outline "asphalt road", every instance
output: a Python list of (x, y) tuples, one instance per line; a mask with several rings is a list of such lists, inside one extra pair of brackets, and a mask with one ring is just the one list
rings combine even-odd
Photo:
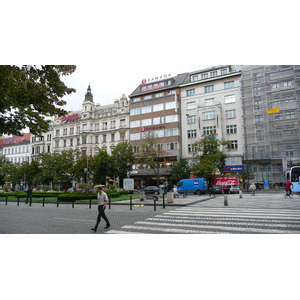
[[(255, 197), (245, 193), (241, 199), (238, 194), (228, 195), (228, 206), (224, 206), (224, 195), (218, 195), (213, 199), (201, 196), (201, 202), (185, 206), (168, 206), (164, 208), (157, 206), (155, 212), (153, 206), (133, 206), (131, 211), (129, 205), (112, 205), (110, 209), (106, 208), (106, 213), (111, 223), (110, 229), (104, 229), (105, 222), (101, 221), (97, 234), (108, 233), (112, 234), (139, 233), (193, 233), (242, 233), (300, 233), (300, 197), (296, 196), (291, 199), (284, 199), (281, 192), (276, 193), (258, 193)], [(62, 204), (58, 207), (54, 204), (46, 203), (44, 208), (41, 203), (33, 203), (31, 207), (22, 201), (18, 207), (16, 202), (8, 202), (7, 206), (4, 202), (0, 202), (0, 234), (94, 234), (89, 229), (95, 225), (97, 214), (97, 206), (93, 204), (91, 209), (86, 205), (76, 205), (73, 209), (71, 204)], [(191, 203), (200, 198), (193, 195), (189, 197)], [(182, 200), (174, 199), (177, 203)]]

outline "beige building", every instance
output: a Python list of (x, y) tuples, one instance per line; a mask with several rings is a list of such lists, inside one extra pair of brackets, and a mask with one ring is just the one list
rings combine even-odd
[(204, 137), (209, 136), (215, 137), (220, 140), (225, 140), (230, 142), (232, 147), (229, 151), (224, 150), (228, 157), (225, 163), (229, 166), (238, 166), (242, 165), (242, 159), (244, 151), (243, 124), (243, 113), (240, 92), (240, 84), (241, 70), (240, 66), (236, 66), (224, 65), (200, 70), (190, 73), (185, 83), (180, 86), (181, 90), (181, 122), (182, 156), (189, 159), (191, 165), (195, 148), (194, 143)]

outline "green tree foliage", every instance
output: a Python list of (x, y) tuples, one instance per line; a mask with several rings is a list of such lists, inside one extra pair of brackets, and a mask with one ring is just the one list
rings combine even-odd
[(145, 139), (144, 138), (145, 142), (141, 147), (142, 151), (141, 150), (140, 156), (136, 157), (136, 163), (139, 164), (148, 165), (153, 171), (154, 175), (157, 179), (157, 186), (159, 185), (160, 169), (160, 168), (159, 164), (163, 161), (162, 157), (164, 153), (159, 149), (155, 143), (155, 135), (149, 132)]
[(222, 149), (230, 147), (230, 143), (226, 141), (221, 141), (213, 137), (205, 137), (199, 141), (195, 143), (196, 145), (196, 152), (200, 154), (194, 156), (194, 162), (193, 171), (196, 177), (203, 177), (207, 179), (211, 185), (213, 181), (213, 177), (217, 169), (218, 170), (222, 170), (222, 167), (225, 166), (226, 160), (226, 156)]
[(178, 181), (182, 179), (190, 178), (189, 177), (191, 169), (189, 165), (188, 160), (184, 158), (180, 158), (178, 162), (177, 163), (172, 165), (171, 170), (172, 179)]
[(15, 167), (13, 163), (3, 155), (0, 155), (0, 185), (2, 185), (6, 182), (4, 181), (10, 181), (10, 178), (14, 171)]
[(21, 181), (25, 182), (30, 185), (33, 185), (41, 181), (41, 177), (42, 171), (40, 167), (40, 164), (34, 160), (30, 163), (27, 162), (27, 163), (19, 165), (15, 165), (15, 170), (12, 177), (12, 181), (15, 183), (20, 183)]
[(111, 156), (105, 151), (104, 150), (100, 150), (98, 154), (95, 156), (91, 158), (90, 165), (90, 169), (92, 174), (92, 178), (93, 182), (97, 184), (101, 183), (102, 184), (106, 184), (106, 178), (109, 177), (113, 177), (113, 164)]
[(113, 170), (114, 176), (118, 176), (120, 181), (120, 185), (121, 187), (123, 183), (123, 179), (128, 177), (127, 175), (130, 170), (131, 172), (133, 161), (134, 163), (135, 158), (134, 154), (133, 149), (129, 142), (124, 142), (118, 144), (113, 151), (112, 154)]
[(26, 65), (22, 66), (8, 65), (2, 65), (0, 68), (0, 134), (6, 134), (21, 135), (21, 131), (27, 127), (32, 134), (38, 135), (48, 130), (49, 124), (45, 117), (56, 115), (61, 116), (68, 113), (59, 107), (67, 103), (61, 98), (67, 95), (77, 91), (72, 88), (68, 88), (60, 78), (60, 76), (70, 75), (76, 70), (76, 66), (66, 65), (44, 65), (38, 66)]

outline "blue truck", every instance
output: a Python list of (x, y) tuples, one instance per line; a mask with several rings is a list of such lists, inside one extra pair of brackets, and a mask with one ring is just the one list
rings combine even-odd
[(207, 180), (204, 178), (194, 178), (190, 179), (184, 179), (180, 180), (177, 184), (178, 193), (181, 194), (188, 193), (192, 193), (200, 195), (201, 194), (205, 194), (208, 190)]

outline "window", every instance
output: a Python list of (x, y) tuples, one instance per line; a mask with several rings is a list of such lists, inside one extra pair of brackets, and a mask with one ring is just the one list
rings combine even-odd
[(115, 134), (111, 134), (111, 142), (114, 142), (115, 140)]
[(140, 127), (140, 120), (135, 120), (137, 121), (131, 121), (130, 123), (130, 127), (133, 128)]
[(205, 86), (204, 88), (204, 92), (207, 93), (214, 92), (214, 85), (209, 85), (211, 86)]
[(137, 102), (141, 101), (141, 98), (139, 97), (136, 98), (135, 99), (134, 97), (133, 102)]
[(103, 135), (103, 143), (106, 143), (107, 137), (106, 135)]
[(164, 110), (163, 103), (159, 103), (161, 104), (157, 104), (153, 105), (153, 112), (160, 111)]
[(224, 82), (224, 89), (227, 89), (234, 88), (234, 81), (230, 81), (228, 82)]
[(64, 128), (63, 131), (63, 135), (67, 135), (67, 128)]
[(215, 105), (215, 99), (213, 98), (209, 98), (211, 99), (205, 99), (205, 106), (210, 106)]
[(187, 124), (196, 124), (196, 115), (188, 115), (187, 118)]
[(227, 127), (226, 125), (226, 130), (227, 134), (232, 134), (237, 133), (237, 125), (228, 125)]
[(196, 138), (197, 136), (196, 129), (191, 129), (193, 130), (188, 130), (187, 133), (188, 138)]
[[(126, 125), (126, 119), (121, 119), (120, 122), (120, 127), (125, 127)], [(96, 125), (97, 125), (97, 124), (96, 123)]]
[(176, 94), (176, 90), (171, 90), (173, 91), (169, 91), (168, 90), (167, 95), (175, 95)]
[(197, 81), (198, 79), (198, 75), (194, 75), (193, 77), (192, 75), (192, 80), (190, 81)]
[(87, 142), (87, 138), (88, 137), (84, 136), (82, 138), (82, 144), (86, 144)]
[(83, 124), (82, 127), (82, 131), (86, 131), (87, 129), (87, 124)]
[(291, 86), (292, 85), (292, 81), (290, 80), (288, 81), (284, 81), (283, 84), (284, 87)]
[(234, 141), (229, 141), (231, 145), (231, 149), (237, 149), (238, 147), (238, 141), (236, 140), (232, 140)]
[(262, 100), (257, 100), (259, 101), (255, 101), (254, 104), (254, 109), (257, 110), (261, 110), (262, 108)]
[(120, 134), (120, 139), (121, 141), (125, 141), (125, 132), (121, 133)]
[(216, 126), (209, 126), (207, 127), (203, 127), (203, 134), (206, 135), (211, 135), (216, 134)]
[(236, 110), (234, 109), (232, 110), (226, 110), (225, 113), (225, 118), (227, 119), (232, 118), (236, 118)]
[(197, 151), (196, 150), (196, 145), (194, 144), (188, 144), (188, 151), (189, 153)]
[(170, 129), (166, 129), (165, 133), (167, 137), (170, 136), (177, 136), (178, 134), (178, 128), (174, 128)]
[(256, 96), (261, 95), (261, 87), (257, 87), (253, 88), (253, 95)]
[(107, 130), (107, 122), (103, 122), (102, 124), (102, 128), (103, 130)]
[(264, 140), (265, 138), (265, 134), (264, 130), (257, 130), (256, 132), (256, 136), (257, 140)]
[(256, 124), (263, 123), (263, 115), (256, 115), (255, 118), (255, 122)]
[(163, 97), (164, 95), (164, 93), (157, 93), (156, 95), (155, 93), (155, 98)]
[(225, 103), (225, 104), (234, 103), (236, 102), (235, 97), (235, 95), (229, 95), (224, 97)]
[(136, 140), (140, 140), (140, 133), (134, 133), (130, 134), (130, 140), (133, 140), (131, 141)]
[(130, 113), (131, 117), (133, 115), (138, 115), (142, 112), (140, 112), (140, 108), (133, 108), (135, 109), (130, 109)]
[(150, 117), (149, 119), (145, 119), (141, 120), (141, 126), (148, 126), (152, 125), (152, 120)]
[(152, 107), (150, 106), (144, 106), (146, 107), (142, 107), (141, 113), (143, 114), (147, 113), (151, 113), (152, 109)]
[(168, 109), (175, 109), (176, 108), (176, 104), (175, 101), (171, 101), (173, 102), (167, 102), (165, 103), (165, 107), (166, 111)]
[(280, 84), (277, 82), (272, 84), (272, 89), (275, 89), (280, 87)]
[(203, 73), (205, 74), (201, 74), (201, 79), (204, 80), (202, 79), (207, 79), (208, 77), (208, 73)]
[(221, 71), (221, 75), (226, 75), (228, 72), (228, 70), (226, 69), (222, 69)]
[(167, 115), (169, 116), (165, 116), (165, 123), (170, 123), (179, 121), (178, 120), (178, 115)]
[(214, 71), (210, 72), (210, 77), (216, 77), (217, 75), (217, 71)]
[(95, 144), (98, 144), (99, 142), (99, 136), (95, 136)]
[(186, 96), (190, 96), (195, 95), (195, 89), (191, 89), (186, 91)]
[(163, 123), (162, 121), (161, 123), (161, 117), (156, 117), (152, 119), (153, 125), (157, 125)]
[(73, 135), (74, 133), (74, 127), (70, 128), (70, 135)]
[(152, 99), (152, 95), (146, 95), (148, 96), (144, 96), (144, 100), (147, 100)]
[(205, 120), (211, 120), (216, 118), (215, 111), (211, 111), (207, 112), (203, 112), (202, 115), (202, 119)]
[(287, 113), (286, 111), (285, 118), (288, 119), (295, 118), (295, 111), (288, 111)]
[(56, 136), (60, 136), (60, 130), (58, 130), (60, 129), (56, 130)]
[(116, 122), (117, 121), (113, 120), (112, 119), (110, 128), (112, 129), (116, 128)]
[(188, 102), (186, 105), (186, 109), (189, 110), (197, 108), (196, 107), (196, 102), (195, 101), (193, 102)]

